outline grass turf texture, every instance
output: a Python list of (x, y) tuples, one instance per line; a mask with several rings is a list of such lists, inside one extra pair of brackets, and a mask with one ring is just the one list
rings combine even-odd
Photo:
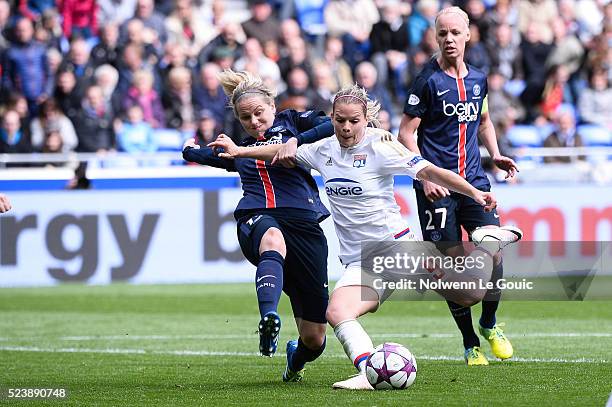
[[(376, 314), (363, 317), (363, 325), (372, 335), (375, 345), (387, 341), (401, 342), (416, 355), (419, 371), (415, 384), (406, 391), (349, 392), (331, 390), (331, 383), (356, 373), (329, 328), (327, 350), (321, 358), (308, 366), (304, 382), (286, 384), (280, 381), (285, 362), (284, 343), (297, 334), (284, 296), (280, 314), (284, 321), (278, 355), (270, 359), (256, 356), (258, 341), (256, 330), (258, 315), (253, 286), (249, 285), (138, 286), (116, 285), (95, 287), (74, 285), (29, 289), (0, 289), (0, 389), (32, 387), (67, 388), (70, 394), (62, 405), (218, 405), (237, 404), (260, 405), (394, 405), (407, 403), (421, 405), (603, 405), (611, 392), (612, 365), (612, 302), (503, 302), (498, 319), (507, 323), (506, 330), (515, 347), (516, 361), (494, 362), (488, 367), (466, 367), (462, 361), (461, 340), (444, 302), (388, 302)], [(20, 405), (36, 405), (40, 400), (10, 401)], [(475, 325), (481, 309), (476, 306), (473, 313)], [(483, 348), (491, 358), (489, 345), (483, 340)], [(56, 404), (60, 402), (48, 400), (44, 404)]]

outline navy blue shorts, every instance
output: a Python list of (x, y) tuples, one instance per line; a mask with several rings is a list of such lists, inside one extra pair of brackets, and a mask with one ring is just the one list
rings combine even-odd
[(238, 220), (237, 227), (238, 238), (242, 252), (252, 264), (257, 265), (259, 261), (259, 248), (262, 237), (269, 228), (274, 227), (279, 229), (282, 233), (285, 241), (287, 252), (284, 264), (283, 285), (283, 291), (288, 295), (292, 306), (294, 317), (317, 323), (327, 323), (325, 315), (329, 299), (327, 273), (327, 262), (328, 250), (327, 241), (323, 232), (317, 221), (307, 219), (278, 217), (260, 213), (247, 216)]
[[(424, 240), (435, 242), (454, 242), (461, 241), (462, 237), (461, 226), (469, 233), (478, 227), (489, 225), (500, 225), (498, 216), (496, 210), (489, 212), (485, 212), (484, 207), (471, 198), (454, 192), (449, 196), (442, 199), (431, 202), (426, 198), (423, 189), (415, 189), (418, 208), (419, 219)], [(486, 192), (490, 191), (490, 188), (478, 188)]]

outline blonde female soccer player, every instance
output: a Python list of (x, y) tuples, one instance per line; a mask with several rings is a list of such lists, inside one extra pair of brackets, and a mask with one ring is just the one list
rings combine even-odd
[[(366, 91), (356, 85), (339, 91), (333, 102), (332, 119), (335, 136), (310, 144), (304, 144), (297, 149), (296, 160), (299, 165), (319, 172), (324, 180), (340, 245), (340, 259), (345, 271), (334, 288), (327, 311), (326, 316), (344, 350), (360, 373), (364, 372), (366, 360), (373, 348), (372, 341), (357, 320), (361, 315), (375, 311), (388, 296), (384, 289), (375, 286), (371, 280), (362, 278), (361, 255), (361, 243), (365, 241), (385, 242), (414, 241), (415, 237), (401, 215), (394, 197), (393, 174), (406, 174), (418, 179), (431, 181), (471, 197), (487, 210), (492, 210), (497, 205), (493, 194), (476, 189), (455, 173), (437, 167), (405, 148), (387, 131), (366, 126), (377, 123), (378, 103), (368, 100)], [(282, 147), (277, 145), (238, 147), (226, 135), (221, 135), (210, 146), (225, 149), (219, 157), (234, 158), (255, 157), (270, 161)], [(508, 243), (520, 239), (520, 231), (495, 228), (475, 231), (473, 237), (476, 242), (495, 239), (495, 251)], [(372, 389), (364, 374), (359, 374), (344, 381), (334, 383), (333, 388), (354, 389)], [(424, 246), (419, 248), (432, 256), (440, 255), (432, 244), (429, 248)], [(492, 266), (492, 256), (488, 253), (488, 274)], [(291, 355), (288, 351), (288, 365), (291, 366)]]

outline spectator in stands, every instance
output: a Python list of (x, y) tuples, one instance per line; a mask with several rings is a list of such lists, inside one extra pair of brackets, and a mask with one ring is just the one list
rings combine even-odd
[(504, 75), (497, 71), (492, 71), (488, 77), (488, 94), (489, 116), (495, 128), (498, 139), (498, 144), (502, 144), (499, 138), (511, 127), (516, 123), (522, 121), (525, 112), (523, 108), (513, 96), (504, 90), (506, 79)]
[(58, 71), (56, 82), (57, 85), (53, 95), (64, 114), (76, 125), (76, 118), (80, 109), (84, 90), (77, 87), (77, 83), (75, 75), (73, 71), (68, 70), (66, 71)]
[(6, 110), (13, 110), (17, 112), (19, 116), (22, 129), (29, 133), (30, 129), (31, 117), (26, 98), (22, 94), (18, 92), (13, 92), (8, 95), (7, 100), (5, 107)]
[(234, 69), (240, 71), (249, 70), (253, 73), (262, 77), (267, 82), (271, 82), (273, 89), (284, 89), (284, 84), (282, 80), (279, 67), (276, 63), (263, 55), (263, 52), (259, 41), (255, 38), (250, 38), (245, 42), (244, 49), (244, 56), (234, 62)]
[(487, 75), (490, 70), (491, 60), (485, 46), (480, 39), (480, 31), (478, 27), (470, 22), (470, 39), (465, 53), (466, 62), (481, 70)]
[(366, 89), (369, 97), (380, 102), (382, 110), (385, 110), (393, 115), (394, 111), (391, 99), (391, 96), (385, 87), (381, 85), (377, 82), (377, 72), (375, 67), (371, 62), (365, 61), (357, 65), (355, 72), (355, 79), (356, 83)]
[(165, 22), (169, 42), (179, 44), (184, 48), (188, 58), (195, 60), (203, 47), (215, 37), (217, 33), (213, 26), (203, 22), (204, 18), (198, 10), (193, 5), (191, 0), (176, 0), (174, 10), (170, 16), (168, 16)]
[(541, 41), (541, 27), (536, 23), (532, 23), (528, 27), (521, 42), (520, 47), (521, 55), (522, 59), (521, 63), (526, 87), (521, 95), (521, 100), (527, 109), (528, 115), (527, 119), (530, 121), (534, 119), (533, 109), (540, 101), (547, 75), (546, 69), (544, 63), (553, 47)]
[(562, 65), (558, 65), (551, 68), (550, 72), (545, 83), (544, 89), (542, 93), (539, 108), (541, 115), (550, 121), (556, 113), (558, 108), (564, 103), (575, 104), (570, 88), (568, 84), (569, 76), (567, 68)]
[(120, 123), (115, 127), (117, 148), (120, 151), (132, 153), (145, 152), (153, 152), (157, 150), (157, 142), (154, 135), (153, 129), (150, 124), (143, 119), (143, 111), (139, 105), (134, 104), (127, 109), (126, 114), (126, 120)]
[[(59, 140), (61, 145), (60, 152), (68, 152), (72, 151), (76, 148), (78, 141), (75, 129), (72, 123), (62, 112), (58, 104), (52, 97), (42, 103), (37, 116), (30, 124), (31, 133), (31, 143), (34, 150), (43, 151), (47, 142), (47, 137), (51, 132), (59, 133)], [(58, 145), (55, 134), (49, 144)]]
[[(121, 67), (119, 69), (119, 77), (118, 90), (121, 94), (125, 94), (132, 83), (135, 72), (142, 70), (146, 70), (153, 72), (152, 65), (143, 59), (144, 55), (144, 49), (141, 45), (133, 44), (128, 44), (123, 50), (123, 58)], [(162, 87), (154, 78), (154, 88), (158, 89)]]
[(182, 67), (178, 67), (173, 69), (169, 72), (168, 79), (168, 87), (164, 89), (162, 96), (162, 102), (165, 112), (166, 123), (169, 127), (182, 130), (193, 130), (195, 127), (195, 117), (192, 99), (192, 83), (191, 72), (186, 68)]
[(255, 38), (262, 44), (268, 41), (274, 41), (278, 43), (280, 36), (280, 23), (273, 14), (273, 9), (267, 0), (248, 0), (251, 13), (251, 18), (241, 24), (247, 38)]
[(83, 37), (74, 37), (70, 44), (69, 52), (59, 68), (62, 71), (69, 70), (73, 71), (77, 80), (77, 87), (84, 88), (91, 84), (95, 67), (90, 60), (89, 46)]
[(552, 24), (554, 20), (558, 15), (557, 6), (555, 0), (519, 0), (519, 28), (520, 32), (526, 35), (531, 26), (535, 24), (538, 28), (539, 32), (539, 40), (546, 44), (551, 44), (553, 40)]
[(520, 50), (518, 44), (514, 39), (511, 26), (505, 23), (503, 23), (493, 28), (494, 36), (494, 40), (489, 45), (488, 51), (491, 58), (491, 68), (504, 76), (506, 80), (522, 77), (520, 62), (522, 58), (520, 54)]
[(405, 89), (407, 85), (407, 74), (408, 56), (407, 52), (409, 48), (408, 28), (400, 9), (398, 0), (385, 0), (381, 12), (381, 20), (375, 23), (370, 34), (371, 50), (372, 55), (371, 60), (376, 67), (378, 74), (378, 82), (383, 85), (387, 84), (390, 78), (392, 88), (397, 97), (403, 100), (407, 96), (402, 94), (401, 90)]
[(373, 0), (330, 0), (325, 7), (324, 12), (324, 18), (330, 35), (336, 36), (341, 38), (343, 43), (344, 58), (351, 68), (353, 69), (361, 62), (369, 58), (371, 45), (369, 39), (374, 24), (380, 19), (377, 7)]
[(133, 17), (136, 7), (136, 0), (96, 0), (99, 8), (98, 17), (99, 26), (101, 29), (105, 26), (110, 24), (117, 25), (121, 25), (127, 20)]
[(62, 18), (62, 24), (64, 36), (69, 39), (75, 36), (80, 36), (84, 38), (89, 38), (97, 36), (98, 29), (98, 25), (97, 13), (98, 7), (95, 0), (61, 0), (58, 4), (58, 8)]
[(77, 116), (77, 125), (74, 127), (78, 129), (77, 137), (79, 141), (76, 151), (81, 152), (104, 152), (113, 148), (114, 144), (113, 119), (112, 112), (106, 109), (101, 88), (95, 84), (87, 88), (83, 102), (82, 107)]
[(583, 46), (575, 35), (568, 33), (567, 27), (561, 18), (554, 18), (552, 27), (554, 39), (553, 43), (553, 47), (545, 62), (545, 66), (549, 69), (557, 65), (563, 65), (567, 71), (569, 76), (569, 86), (572, 93), (572, 99), (577, 100), (578, 95), (584, 86), (579, 70), (583, 62), (585, 51)]
[(220, 33), (207, 44), (202, 50), (198, 56), (198, 62), (199, 66), (203, 66), (204, 64), (213, 60), (213, 53), (216, 51), (222, 50), (227, 53), (229, 53), (233, 61), (241, 57), (243, 53), (243, 44), (245, 40), (245, 36), (240, 25), (232, 22), (228, 22), (221, 26)]
[[(579, 147), (583, 146), (581, 137), (578, 133), (577, 134), (573, 109), (559, 108), (555, 114), (554, 121), (557, 129), (544, 140), (544, 147)], [(544, 157), (544, 161), (547, 163), (568, 163), (577, 159), (584, 159), (584, 157), (568, 156), (553, 156), (551, 157)]]
[(100, 42), (94, 46), (91, 52), (91, 62), (94, 67), (97, 67), (105, 64), (109, 64), (117, 68), (119, 63), (119, 54), (120, 52), (118, 44), (119, 34), (119, 28), (117, 24), (113, 22), (109, 22), (100, 27)]
[(218, 131), (222, 132), (222, 127), (228, 112), (228, 98), (223, 91), (217, 75), (220, 73), (220, 67), (213, 63), (207, 63), (201, 68), (199, 81), (194, 87), (193, 95), (194, 107), (198, 112), (204, 109), (208, 110), (214, 117), (216, 123), (219, 127)]
[(587, 123), (596, 124), (608, 129), (612, 133), (612, 89), (609, 85), (609, 81), (606, 70), (601, 68), (596, 68), (591, 71), (589, 77), (589, 87), (582, 91), (579, 101), (578, 108), (581, 119)]
[(127, 24), (134, 19), (139, 20), (143, 23), (144, 27), (142, 34), (147, 42), (153, 46), (158, 53), (163, 49), (163, 44), (167, 43), (167, 34), (165, 26), (165, 17), (154, 9), (154, 0), (137, 0), (135, 13), (133, 17), (125, 22), (120, 28), (120, 43), (125, 43), (127, 36)]
[(0, 127), (0, 153), (28, 153), (32, 151), (32, 147), (29, 132), (24, 130), (18, 113), (14, 110), (9, 110), (5, 111), (1, 118)]
[(311, 59), (308, 53), (306, 42), (300, 37), (296, 37), (287, 46), (287, 55), (281, 58), (278, 62), (278, 66), (280, 70), (281, 76), (284, 81), (287, 81), (289, 72), (294, 68), (298, 67), (304, 70), (311, 79), (313, 75), (312, 68)]
[(124, 47), (127, 45), (134, 45), (142, 47), (143, 51), (143, 59), (152, 66), (158, 63), (158, 60), (163, 51), (163, 44), (156, 39), (155, 34), (151, 34), (151, 29), (148, 29), (140, 19), (132, 19), (125, 23), (125, 35), (122, 43)]
[(121, 96), (117, 90), (118, 77), (119, 75), (117, 70), (111, 65), (106, 64), (98, 67), (94, 72), (94, 82), (101, 88), (106, 108), (112, 111), (114, 117), (117, 117), (121, 113), (122, 105)]
[[(326, 107), (327, 101), (320, 99), (315, 91), (311, 88), (309, 77), (306, 71), (300, 67), (295, 67), (289, 72), (287, 80), (287, 89), (278, 96), (279, 110), (294, 109), (299, 111), (312, 110), (322, 110)], [(297, 100), (301, 98), (299, 102)], [(303, 107), (302, 109), (297, 109)]]
[(55, 79), (61, 65), (63, 61), (63, 57), (60, 51), (56, 48), (48, 48), (47, 52), (46, 52), (48, 68), (52, 79), (52, 84), (53, 82), (52, 88), (55, 89)]
[(38, 104), (42, 103), (52, 92), (53, 82), (47, 62), (45, 47), (33, 41), (33, 26), (31, 21), (26, 18), (19, 18), (14, 26), (15, 42), (9, 47), (4, 56), (2, 65), (4, 70), (2, 74), (2, 86), (9, 91), (17, 91), (23, 94), (27, 100), (31, 115), (36, 113)]
[(161, 128), (165, 126), (165, 117), (160, 96), (154, 88), (154, 78), (152, 73), (147, 70), (139, 70), (134, 73), (132, 86), (128, 90), (123, 100), (124, 110), (133, 105), (139, 105), (143, 112), (144, 120), (150, 124), (154, 128)]
[(329, 65), (324, 61), (319, 61), (314, 64), (314, 71), (313, 88), (316, 93), (318, 98), (321, 102), (321, 109), (328, 114), (330, 114), (332, 109), (332, 101), (334, 96), (338, 89), (337, 84), (334, 80)]
[(162, 90), (168, 86), (168, 75), (172, 69), (179, 67), (191, 68), (192, 64), (188, 62), (188, 58), (185, 47), (181, 43), (168, 42), (165, 46), (165, 51), (163, 56), (160, 60), (157, 67), (159, 75), (161, 79), (162, 86)]
[(35, 32), (34, 36), (37, 41), (44, 44), (48, 49), (50, 48), (61, 49), (63, 34), (60, 16), (55, 8), (50, 8), (45, 11), (42, 16), (41, 22), (35, 25)]
[(438, 0), (419, 0), (416, 4), (413, 12), (408, 19), (409, 37), (411, 47), (417, 47), (422, 42), (425, 31), (429, 28), (434, 27), (435, 17), (439, 9), (440, 4)]
[(197, 120), (197, 126), (195, 134), (195, 139), (196, 143), (202, 147), (207, 146), (210, 142), (214, 141), (220, 132), (220, 127), (217, 122), (214, 114), (211, 110), (207, 109), (202, 109), (196, 114)]
[(295, 40), (303, 38), (301, 29), (297, 21), (291, 18), (283, 19), (280, 25), (280, 36), (278, 44), (280, 51), (280, 56), (283, 57), (287, 56), (289, 53), (288, 48), (291, 43)]
[(325, 48), (323, 56), (323, 59), (331, 69), (335, 89), (347, 87), (353, 84), (352, 72), (350, 67), (343, 57), (343, 46), (340, 38), (332, 36), (327, 36), (325, 43)]

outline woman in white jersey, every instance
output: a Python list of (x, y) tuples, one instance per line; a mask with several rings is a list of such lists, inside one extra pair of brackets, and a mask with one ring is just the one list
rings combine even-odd
[[(357, 320), (361, 315), (375, 311), (388, 296), (387, 290), (378, 288), (361, 273), (361, 243), (365, 241), (384, 242), (416, 240), (399, 211), (393, 192), (393, 174), (406, 174), (418, 179), (431, 181), (468, 196), (480, 203), (489, 211), (497, 205), (493, 194), (476, 189), (455, 173), (435, 166), (408, 150), (386, 131), (366, 126), (377, 123), (378, 103), (368, 100), (366, 91), (355, 85), (338, 92), (333, 103), (332, 120), (336, 136), (300, 146), (295, 155), (298, 164), (318, 171), (323, 178), (340, 244), (340, 259), (345, 270), (332, 293), (326, 316), (344, 350), (360, 373), (365, 372), (365, 361), (374, 347), (370, 338)], [(208, 146), (225, 149), (218, 156), (225, 158), (251, 157), (271, 161), (280, 149), (280, 144), (254, 147), (237, 147), (228, 136), (221, 135)], [(492, 251), (520, 238), (520, 232), (500, 228), (474, 232), (474, 242), (481, 242), (486, 237), (497, 239)], [(372, 389), (363, 373), (334, 384), (333, 388), (352, 389)], [(429, 256), (441, 255), (433, 244), (423, 244), (420, 248)], [(478, 301), (481, 293), (464, 293), (466, 302)], [(487, 251), (487, 269), (490, 277), (492, 261)]]

